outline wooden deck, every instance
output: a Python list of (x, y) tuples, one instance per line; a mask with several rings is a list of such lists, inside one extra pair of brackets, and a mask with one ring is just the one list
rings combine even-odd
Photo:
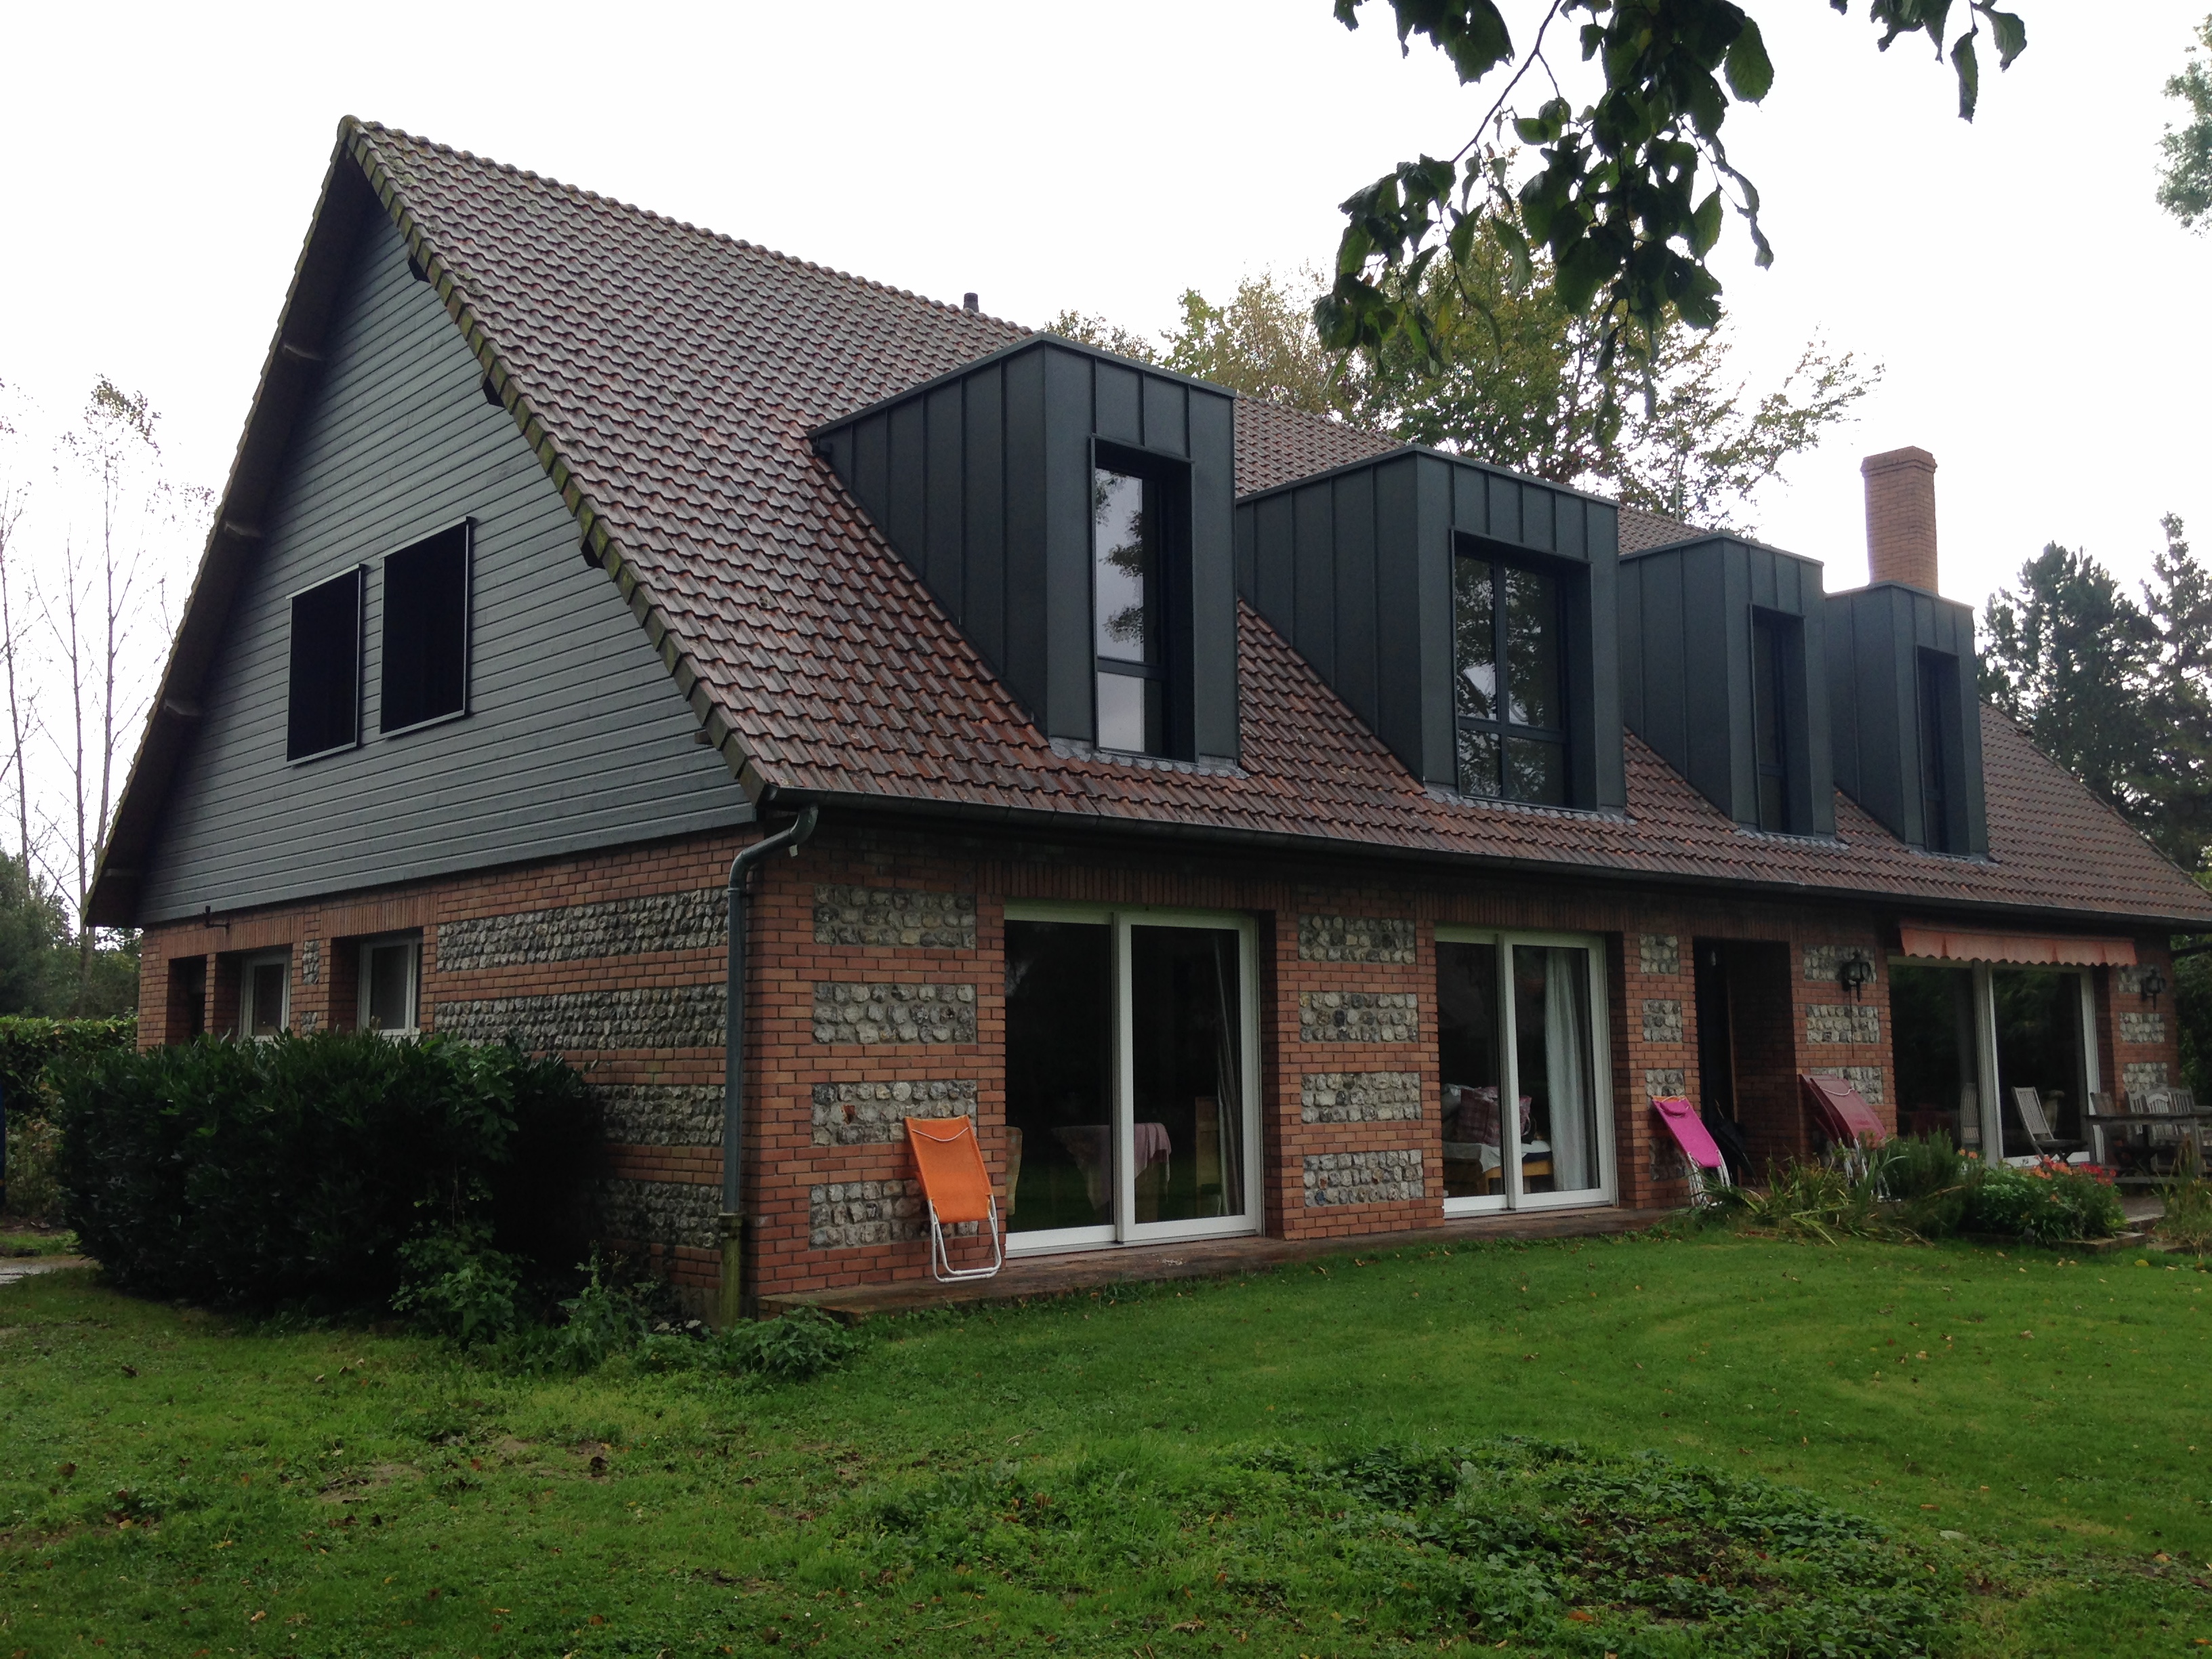
[(877, 1315), (951, 1304), (1024, 1302), (1113, 1285), (1231, 1276), (1310, 1260), (1474, 1241), (1513, 1241), (1623, 1233), (1649, 1228), (1676, 1211), (1593, 1208), (1457, 1218), (1426, 1228), (1294, 1241), (1252, 1236), (1091, 1249), (1010, 1260), (994, 1278), (944, 1285), (931, 1279), (912, 1279), (762, 1298), (759, 1310), (764, 1317), (804, 1305), (816, 1306), (850, 1323)]

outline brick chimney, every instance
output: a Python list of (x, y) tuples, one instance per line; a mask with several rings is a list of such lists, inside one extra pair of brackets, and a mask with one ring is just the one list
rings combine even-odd
[(1934, 477), (1936, 464), (1931, 453), (1917, 447), (1906, 447), (1864, 458), (1861, 468), (1864, 482), (1870, 582), (1898, 582), (1932, 592), (1938, 592), (1937, 538)]

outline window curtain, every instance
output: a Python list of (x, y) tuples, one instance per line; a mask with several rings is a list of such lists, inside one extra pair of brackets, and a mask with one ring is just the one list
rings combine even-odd
[(1238, 982), (1241, 939), (1235, 933), (1218, 930), (1212, 934), (1217, 999), (1216, 1029), (1218, 1085), (1215, 1105), (1221, 1168), (1223, 1214), (1241, 1214), (1246, 1206), (1242, 1194), (1243, 1115), (1241, 1076), (1241, 1001)]
[(1598, 1185), (1589, 1097), (1588, 1004), (1582, 977), (1585, 970), (1586, 952), (1572, 948), (1550, 948), (1547, 951), (1545, 1018), (1546, 1068), (1549, 1095), (1550, 1138), (1555, 1191), (1586, 1190)]

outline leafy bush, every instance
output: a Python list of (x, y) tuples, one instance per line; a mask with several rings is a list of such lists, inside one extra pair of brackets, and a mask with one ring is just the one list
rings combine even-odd
[(334, 1310), (385, 1307), (402, 1282), (402, 1245), (432, 1231), (485, 1228), (492, 1249), (535, 1264), (565, 1267), (583, 1254), (597, 1130), (581, 1079), (566, 1065), (504, 1047), (475, 1048), (437, 1037), (396, 1042), (372, 1033), (325, 1033), (259, 1042), (209, 1039), (143, 1052), (96, 1054), (58, 1073), (64, 1212), (86, 1246), (119, 1285), (146, 1293), (221, 1304), (302, 1303)]
[(1970, 1231), (2003, 1235), (2033, 1243), (2057, 1243), (2111, 1237), (2122, 1230), (2124, 1217), (2118, 1197), (2108, 1180), (2056, 1160), (2047, 1159), (2027, 1168), (2000, 1164), (1983, 1170), (1967, 1184), (1962, 1225)]
[(22, 1016), (0, 1017), (0, 1103), (6, 1113), (5, 1210), (46, 1222), (61, 1218), (60, 1192), (56, 1172), (60, 1138), (52, 1114), (52, 1098), (48, 1073), (53, 1065), (105, 1052), (129, 1050), (135, 1043), (136, 1016), (93, 1019), (55, 1019)]
[(492, 1249), (489, 1229), (479, 1224), (426, 1234), (399, 1247), (404, 1281), (392, 1301), (396, 1310), (411, 1315), (418, 1325), (462, 1346), (495, 1342), (512, 1335), (525, 1321), (521, 1264), (514, 1255)]
[(1939, 1130), (1926, 1138), (1899, 1137), (1887, 1143), (1876, 1158), (1875, 1177), (1881, 1192), (1894, 1204), (1896, 1218), (1907, 1231), (1926, 1238), (1956, 1233), (1964, 1217), (1969, 1186), (1980, 1167), (1976, 1161), (1961, 1154), (1947, 1133)]
[(720, 1333), (700, 1336), (696, 1322), (685, 1332), (661, 1331), (644, 1337), (635, 1355), (641, 1368), (654, 1371), (700, 1371), (754, 1376), (773, 1382), (802, 1382), (843, 1364), (865, 1346), (865, 1339), (817, 1308), (801, 1307), (770, 1321), (744, 1324)]
[(1711, 1217), (1723, 1224), (1742, 1224), (1832, 1243), (1838, 1237), (1893, 1237), (1899, 1229), (1880, 1202), (1875, 1175), (1842, 1161), (1792, 1160), (1778, 1165), (1769, 1164), (1764, 1188), (1740, 1186), (1714, 1188)]
[(11, 1110), (7, 1125), (6, 1170), (6, 1202), (0, 1209), (41, 1222), (58, 1221), (61, 1216), (60, 1189), (57, 1176), (61, 1136), (58, 1127), (50, 1116), (19, 1116)]

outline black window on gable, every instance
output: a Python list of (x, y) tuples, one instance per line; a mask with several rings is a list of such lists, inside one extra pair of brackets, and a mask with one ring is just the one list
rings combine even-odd
[(1465, 793), (1563, 805), (1569, 799), (1567, 666), (1560, 578), (1551, 572), (1506, 561), (1478, 546), (1462, 543), (1455, 561), (1455, 699), (1459, 787)]
[(468, 694), (471, 526), (465, 521), (387, 556), (384, 562), (380, 731), (388, 733), (466, 713)]
[(359, 665), (363, 570), (359, 566), (291, 598), (287, 735), (287, 761), (301, 761), (354, 745), (359, 738)]
[(1957, 744), (1951, 734), (1957, 720), (1957, 659), (1947, 654), (1923, 650), (1917, 654), (1917, 696), (1923, 823), (1925, 847), (1935, 853), (1954, 851), (1950, 805), (1952, 772), (1957, 762)]
[(1177, 702), (1167, 601), (1173, 582), (1171, 568), (1182, 554), (1176, 532), (1183, 468), (1099, 445), (1092, 472), (1091, 558), (1096, 744), (1104, 749), (1152, 755), (1170, 754)]

